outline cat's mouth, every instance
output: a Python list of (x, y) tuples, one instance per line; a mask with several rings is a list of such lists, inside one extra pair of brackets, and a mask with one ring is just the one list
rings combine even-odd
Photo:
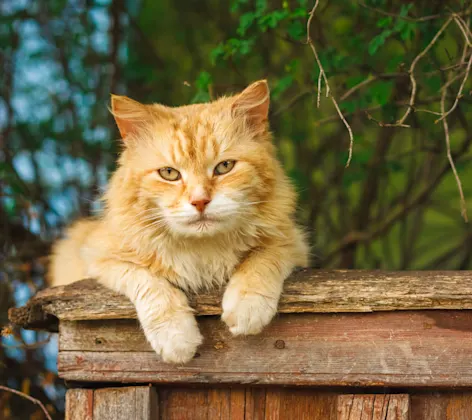
[(191, 220), (187, 221), (186, 225), (193, 226), (199, 226), (203, 224), (209, 224), (216, 223), (221, 221), (222, 220), (213, 216), (203, 215), (196, 217)]

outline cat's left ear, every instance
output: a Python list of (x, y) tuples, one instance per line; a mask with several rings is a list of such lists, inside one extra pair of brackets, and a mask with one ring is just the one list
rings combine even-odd
[(234, 116), (239, 116), (243, 115), (246, 117), (249, 124), (258, 131), (266, 129), (267, 125), (270, 99), (270, 92), (268, 84), (266, 80), (259, 80), (261, 81), (254, 82), (238, 95), (232, 105), (232, 112)]
[(114, 117), (122, 138), (123, 139), (134, 133), (151, 117), (147, 106), (125, 96), (111, 95), (111, 112)]

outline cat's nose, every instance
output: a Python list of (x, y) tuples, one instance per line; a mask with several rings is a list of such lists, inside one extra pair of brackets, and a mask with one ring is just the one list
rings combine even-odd
[(191, 204), (196, 207), (197, 210), (202, 213), (205, 209), (205, 207), (209, 204), (211, 200), (209, 199), (199, 199), (191, 201)]

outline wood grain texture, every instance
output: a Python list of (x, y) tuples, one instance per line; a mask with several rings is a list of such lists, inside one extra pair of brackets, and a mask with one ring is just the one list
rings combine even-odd
[(336, 420), (336, 396), (331, 393), (321, 393), (313, 390), (303, 389), (293, 389), (237, 388), (212, 389), (202, 388), (164, 388), (158, 387), (160, 406), (163, 420), (297, 420)]
[(472, 386), (472, 370), (464, 367), (472, 366), (472, 311), (435, 311), (413, 312), (404, 311), (363, 314), (282, 314), (258, 336), (246, 337), (232, 337), (218, 317), (203, 317), (198, 320), (205, 342), (198, 351), (200, 355), (184, 366), (174, 366), (162, 363), (157, 355), (150, 348), (135, 320), (123, 320), (119, 322), (99, 321), (62, 322), (58, 363), (59, 375), (64, 379), (82, 381), (159, 383), (260, 384), (362, 386), (399, 386), (422, 387), (447, 386)]
[(150, 387), (141, 386), (139, 387), (105, 388), (96, 390), (90, 389), (72, 389), (67, 391), (66, 396), (66, 407), (65, 420), (157, 420), (159, 417), (157, 395), (154, 389)]
[[(304, 270), (293, 274), (286, 282), (279, 308), (280, 313), (318, 313), (363, 312), (422, 309), (472, 309), (472, 273), (467, 271), (435, 272), (406, 272), (360, 271), (353, 270), (336, 271)], [(57, 319), (64, 320), (129, 319), (137, 318), (134, 308), (128, 299), (102, 287), (92, 280), (85, 280), (67, 286), (52, 288), (41, 291), (23, 308), (11, 308), (9, 315), (11, 322), (26, 328), (49, 329), (53, 331), (57, 329)], [(199, 315), (218, 315), (221, 311), (221, 290), (190, 298)]]
[(154, 389), (147, 387), (127, 387), (123, 388), (107, 388), (94, 390), (93, 420), (158, 420), (158, 412), (157, 401)]
[(305, 389), (296, 390), (294, 389), (268, 388), (266, 391), (264, 420), (336, 420), (336, 395), (329, 393), (321, 393), (313, 390)]
[(66, 392), (66, 397), (65, 420), (93, 420), (93, 390), (81, 389), (71, 389)]
[(339, 395), (337, 399), (337, 420), (410, 420), (410, 404), (409, 395), (405, 394), (353, 394), (349, 395)]
[(185, 420), (189, 419), (202, 420), (232, 420), (245, 419), (245, 408), (246, 398), (244, 389), (234, 389), (228, 388), (224, 389), (166, 388), (158, 388), (160, 406), (161, 418), (167, 420)]
[(411, 395), (411, 420), (467, 420), (472, 419), (472, 391), (463, 392), (456, 390), (454, 391), (423, 393)]

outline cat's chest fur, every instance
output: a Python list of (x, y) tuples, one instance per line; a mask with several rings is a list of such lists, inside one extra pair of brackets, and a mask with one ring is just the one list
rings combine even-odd
[(183, 249), (173, 250), (168, 249), (159, 255), (162, 264), (168, 268), (173, 274), (169, 279), (172, 283), (185, 290), (194, 291), (198, 291), (220, 286), (226, 283), (232, 275), (235, 269), (242, 261), (247, 254), (250, 248), (248, 244), (236, 246), (228, 246), (208, 244), (202, 244), (200, 246)]

